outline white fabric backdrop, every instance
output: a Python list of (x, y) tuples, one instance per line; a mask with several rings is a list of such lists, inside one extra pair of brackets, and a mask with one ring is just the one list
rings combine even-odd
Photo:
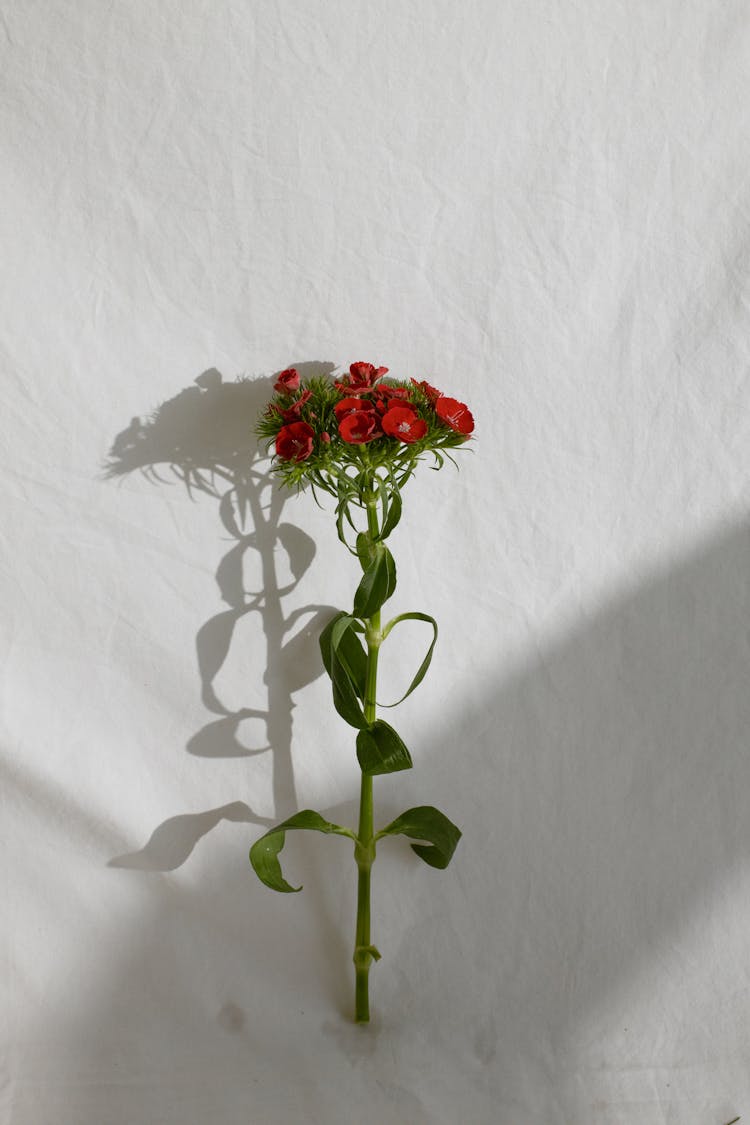
[[(514, 0), (236, 3), (231, 0), (4, 0), (0, 19), (3, 446), (2, 960), (0, 964), (0, 1121), (6, 1125), (712, 1125), (750, 1115), (750, 753), (748, 259), (750, 14), (742, 0)], [(306, 883), (301, 896), (275, 896), (251, 874), (246, 851), (267, 824), (301, 806), (351, 819), (358, 785), (351, 738), (317, 672), (316, 633), (330, 606), (348, 605), (357, 571), (336, 539), (331, 517), (306, 500), (250, 491), (245, 529), (233, 528), (227, 478), (249, 452), (248, 433), (273, 373), (292, 364), (330, 369), (363, 359), (434, 382), (470, 403), (478, 423), (473, 456), (408, 486), (406, 518), (393, 539), (400, 577), (394, 608), (434, 612), (442, 632), (431, 674), (397, 716), (417, 768), (376, 785), (379, 823), (412, 804), (437, 803), (465, 830), (449, 871), (432, 872), (396, 841), (382, 847), (374, 877), (373, 1025), (365, 1031), (349, 1023), (355, 870), (344, 840), (297, 835), (284, 852), (290, 878)], [(418, 638), (383, 661), (394, 690), (417, 653)], [(266, 588), (264, 616), (246, 592)]]

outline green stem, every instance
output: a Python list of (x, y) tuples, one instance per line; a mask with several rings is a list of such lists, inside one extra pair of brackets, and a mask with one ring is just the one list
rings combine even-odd
[[(358, 1023), (369, 1022), (369, 971), (372, 960), (380, 956), (371, 944), (370, 923), (370, 874), (375, 855), (373, 816), (373, 777), (362, 772), (358, 834), (355, 855), (358, 868), (358, 894), (354, 959), (355, 969), (355, 1018)], [(366, 622), (367, 656), (364, 707), (364, 717), (369, 724), (376, 719), (376, 694), (378, 657), (380, 642), (380, 612), (378, 611)], [(368, 536), (372, 542), (379, 533), (376, 497), (371, 492), (367, 502)]]

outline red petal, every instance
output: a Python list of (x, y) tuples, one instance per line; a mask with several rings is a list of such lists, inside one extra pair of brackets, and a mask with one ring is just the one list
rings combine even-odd
[(343, 440), (350, 444), (363, 444), (379, 436), (381, 432), (377, 426), (377, 417), (374, 412), (357, 411), (346, 415), (339, 423), (339, 433)]
[(466, 405), (451, 397), (440, 396), (435, 405), (435, 410), (438, 417), (454, 430), (465, 435), (470, 434), (474, 428), (474, 419)]

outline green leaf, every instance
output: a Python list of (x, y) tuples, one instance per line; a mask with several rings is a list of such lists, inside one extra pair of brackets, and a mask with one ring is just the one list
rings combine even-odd
[(367, 570), (368, 566), (374, 561), (376, 554), (376, 544), (372, 541), (367, 533), (361, 532), (357, 535), (356, 542), (356, 553), (360, 561), (363, 571)]
[(390, 621), (384, 629), (382, 635), (384, 640), (396, 624), (402, 621), (409, 620), (422, 621), (431, 625), (433, 630), (433, 636), (432, 641), (421, 664), (404, 695), (393, 704), (377, 704), (387, 708), (394, 707), (405, 700), (422, 681), (430, 665), (438, 635), (438, 628), (435, 619), (429, 615), (419, 612), (409, 612), (400, 615)]
[(392, 554), (384, 544), (377, 542), (373, 560), (367, 566), (354, 597), (354, 616), (364, 619), (369, 618), (379, 611), (382, 605), (394, 592), (396, 584), (396, 567)]
[(395, 730), (382, 720), (375, 720), (368, 728), (359, 731), (356, 742), (358, 761), (363, 772), (369, 775), (386, 774), (412, 768), (412, 760), (407, 748)]
[(336, 511), (336, 520), (337, 536), (351, 554), (356, 555), (357, 551), (351, 547), (346, 537), (344, 526), (344, 518), (356, 532), (356, 528), (351, 518), (348, 507), (348, 498), (339, 501)]
[[(367, 656), (356, 632), (362, 628), (357, 621), (341, 610), (327, 625), (320, 634), (319, 641), (324, 664), (328, 675), (332, 678), (333, 661), (337, 659), (343, 664), (360, 699), (364, 698)], [(337, 643), (334, 651), (332, 641), (334, 629)]]
[[(388, 511), (388, 494), (387, 479), (377, 475), (376, 482), (381, 511), (380, 528), (384, 526)], [(379, 541), (382, 537), (382, 530), (374, 537)]]
[(283, 877), (278, 855), (285, 845), (285, 831), (296, 829), (313, 830), (328, 834), (334, 833), (356, 839), (353, 831), (327, 821), (318, 813), (312, 810), (303, 810), (270, 830), (256, 841), (250, 849), (249, 858), (256, 873), (263, 883), (274, 890), (287, 893), (300, 891), (302, 887), (292, 887)]
[(324, 628), (319, 641), (324, 665), (332, 681), (334, 706), (343, 719), (355, 728), (362, 729), (368, 725), (360, 704), (365, 688), (366, 655), (356, 634), (358, 624), (352, 616), (342, 611)]
[(319, 644), (324, 665), (329, 677), (332, 677), (332, 669), (333, 657), (331, 643), (331, 638), (334, 626), (343, 618), (350, 616), (344, 611), (339, 611), (327, 624), (323, 629), (319, 637)]
[(380, 541), (386, 539), (398, 524), (400, 520), (402, 512), (402, 503), (399, 491), (395, 490), (390, 493), (387, 513), (379, 537)]
[(404, 835), (410, 838), (428, 842), (410, 845), (415, 853), (429, 865), (441, 869), (447, 868), (462, 833), (443, 813), (431, 806), (421, 806), (406, 811), (389, 825), (374, 836), (375, 841), (387, 835)]

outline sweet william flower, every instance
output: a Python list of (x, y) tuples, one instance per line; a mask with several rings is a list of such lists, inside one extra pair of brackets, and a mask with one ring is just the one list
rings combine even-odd
[(399, 406), (411, 410), (416, 413), (417, 407), (406, 398), (408, 391), (407, 388), (382, 387), (377, 390), (383, 394), (377, 393), (373, 404), (377, 410), (381, 415), (386, 413), (390, 409), (395, 406)]
[(312, 398), (312, 391), (306, 390), (291, 406), (285, 409), (277, 405), (275, 409), (285, 423), (291, 423), (300, 420), (302, 407)]
[(367, 400), (356, 397), (347, 397), (340, 400), (334, 407), (334, 412), (336, 417), (339, 421), (347, 415), (356, 412), (367, 411), (371, 411), (373, 407), (372, 403)]
[(300, 462), (305, 460), (312, 454), (314, 433), (311, 426), (305, 422), (293, 422), (282, 427), (276, 438), (276, 453), (282, 460)]
[(424, 437), (427, 432), (427, 425), (425, 421), (418, 417), (413, 407), (399, 404), (391, 407), (383, 416), (381, 420), (382, 430), (388, 435), (408, 444), (414, 443)]
[(453, 430), (465, 435), (472, 433), (474, 428), (474, 419), (467, 406), (455, 399), (441, 395), (435, 403), (435, 411), (437, 416)]
[[(387, 369), (363, 362), (351, 364), (340, 382), (320, 376), (301, 378), (297, 390), (279, 389), (259, 420), (257, 431), (271, 446), (278, 441), (275, 468), (286, 485), (297, 487), (306, 479), (317, 487), (339, 497), (355, 480), (372, 469), (383, 480), (397, 480), (401, 486), (421, 458), (433, 456), (437, 468), (444, 463), (445, 453), (466, 443), (475, 426), (467, 406), (422, 380), (380, 379)], [(294, 386), (295, 368), (289, 368), (276, 380), (280, 385)], [(289, 429), (304, 421), (303, 429)]]
[(358, 382), (366, 382), (370, 387), (388, 372), (388, 367), (381, 367), (375, 368), (374, 364), (362, 362), (355, 362), (350, 365), (350, 376), (353, 381)]
[(442, 393), (437, 389), (424, 380), (419, 381), (413, 378), (411, 380), (412, 384), (423, 392), (430, 402), (434, 405), (441, 396)]
[(274, 386), (274, 390), (278, 393), (290, 393), (299, 389), (300, 383), (300, 378), (299, 374), (295, 368), (289, 368), (280, 373)]
[(345, 382), (338, 382), (334, 384), (342, 392), (368, 392), (372, 390), (376, 382), (388, 372), (388, 367), (380, 367), (376, 368), (372, 363), (357, 362), (350, 365), (350, 371)]
[(364, 444), (380, 436), (381, 432), (378, 426), (378, 417), (373, 410), (365, 411), (360, 410), (345, 415), (339, 422), (339, 433), (344, 442), (351, 444)]

